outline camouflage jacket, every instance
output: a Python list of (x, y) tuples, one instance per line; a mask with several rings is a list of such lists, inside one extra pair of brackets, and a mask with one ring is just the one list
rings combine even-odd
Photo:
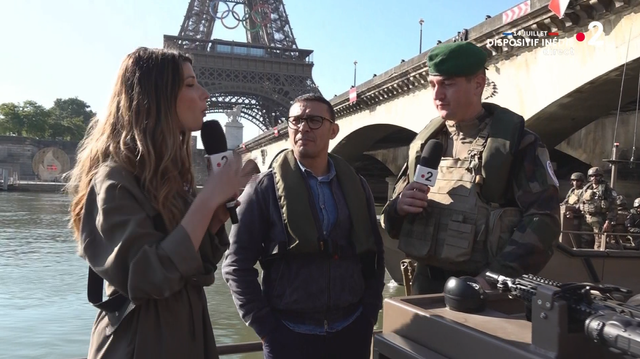
[(625, 226), (628, 232), (633, 233), (640, 233), (640, 214), (639, 214), (637, 209), (634, 208), (629, 211), (629, 214), (625, 222)]
[(580, 208), (583, 213), (588, 216), (606, 216), (606, 220), (609, 220), (612, 224), (616, 222), (618, 208), (616, 203), (617, 201), (617, 193), (608, 183), (603, 182), (595, 186), (593, 183), (589, 183), (584, 187), (580, 201)]
[[(506, 246), (494, 261), (490, 263), (487, 269), (508, 276), (519, 276), (525, 274), (536, 274), (540, 272), (552, 257), (554, 244), (558, 242), (561, 231), (560, 218), (560, 198), (558, 186), (554, 175), (549, 172), (550, 163), (540, 155), (539, 149), (544, 147), (539, 138), (531, 132), (525, 131), (529, 136), (527, 141), (523, 141), (512, 163), (510, 179), (512, 191), (510, 191), (508, 205), (521, 208), (523, 216)], [(403, 189), (411, 181), (402, 171), (397, 180), (392, 199), (385, 206), (382, 212), (381, 223), (391, 238), (398, 239), (404, 218), (398, 215), (396, 207), (399, 196)]]

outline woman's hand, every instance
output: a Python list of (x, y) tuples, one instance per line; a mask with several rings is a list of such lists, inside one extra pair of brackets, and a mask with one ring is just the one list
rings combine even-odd
[(239, 155), (235, 155), (229, 159), (229, 160), (222, 168), (216, 171), (211, 171), (202, 189), (201, 194), (210, 199), (214, 208), (224, 205), (229, 200), (237, 197), (239, 193), (241, 182), (241, 159)]
[(195, 199), (181, 223), (187, 231), (196, 250), (200, 247), (201, 241), (207, 230), (215, 233), (222, 227), (229, 217), (225, 204), (237, 198), (241, 188), (245, 186), (247, 180), (251, 177), (243, 176), (241, 169), (241, 157), (235, 153), (222, 168), (214, 172), (209, 173), (209, 175), (201, 190)]

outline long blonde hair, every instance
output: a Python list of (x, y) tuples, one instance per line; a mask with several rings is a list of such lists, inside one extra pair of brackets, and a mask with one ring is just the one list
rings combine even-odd
[(96, 173), (106, 162), (115, 162), (136, 175), (143, 190), (152, 204), (161, 214), (169, 231), (175, 228), (183, 217), (195, 186), (191, 163), (191, 135), (183, 130), (178, 119), (176, 108), (178, 96), (184, 81), (183, 63), (192, 63), (190, 58), (178, 52), (160, 49), (152, 49), (141, 47), (128, 55), (121, 64), (107, 110), (106, 116), (102, 119), (94, 118), (88, 127), (86, 135), (79, 145), (76, 164), (70, 174), (67, 190), (72, 198), (70, 209), (70, 221), (76, 240), (80, 240), (80, 224), (87, 194)]

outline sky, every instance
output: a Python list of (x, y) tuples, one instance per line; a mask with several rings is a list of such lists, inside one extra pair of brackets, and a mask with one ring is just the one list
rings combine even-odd
[[(33, 100), (49, 108), (57, 98), (77, 97), (87, 102), (99, 116), (104, 111), (119, 67), (125, 56), (139, 46), (162, 47), (164, 35), (177, 35), (189, 4), (188, 0), (0, 0), (0, 103)], [(389, 1), (371, 0), (285, 0), (285, 7), (299, 48), (314, 50), (313, 78), (323, 95), (329, 99), (348, 90), (353, 83), (354, 61), (357, 61), (356, 83), (362, 83), (379, 74), (419, 54), (420, 45), (420, 18), (424, 19), (422, 46), (423, 51), (430, 49), (439, 40), (446, 41), (464, 28), (470, 28), (484, 21), (485, 15), (494, 16), (522, 2), (518, 0), (454, 0), (450, 1), (420, 0)], [(214, 28), (213, 37), (226, 40), (245, 41), (246, 37), (242, 26), (230, 31), (217, 23)], [(244, 121), (244, 142), (261, 133), (257, 126)], [(206, 117), (224, 122), (227, 118), (223, 113)], [(198, 140), (198, 149), (203, 147)]]

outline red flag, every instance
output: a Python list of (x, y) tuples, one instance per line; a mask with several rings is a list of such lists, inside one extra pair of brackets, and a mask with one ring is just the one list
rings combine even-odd
[(570, 1), (571, 0), (551, 0), (548, 6), (549, 9), (560, 18), (563, 18), (563, 16), (567, 8)]
[(246, 149), (246, 147), (244, 143), (242, 143), (242, 148), (245, 149)]
[(276, 137), (279, 136), (279, 131), (277, 127), (275, 127), (274, 130), (274, 134)]
[(357, 101), (357, 92), (356, 87), (352, 87), (349, 91), (349, 103), (353, 103)]

